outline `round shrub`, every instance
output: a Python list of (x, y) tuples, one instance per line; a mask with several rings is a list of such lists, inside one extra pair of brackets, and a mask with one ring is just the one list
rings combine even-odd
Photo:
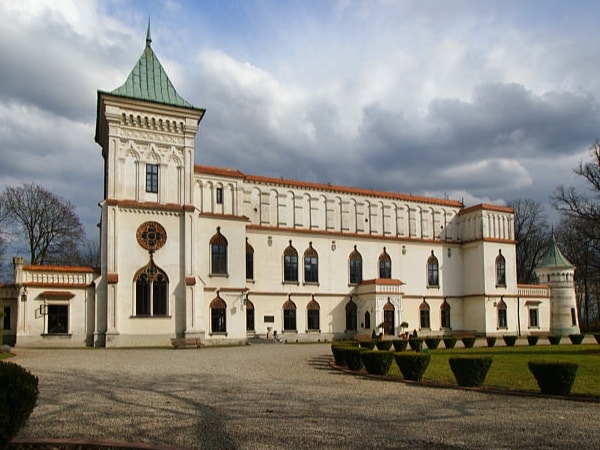
[(449, 364), (454, 375), (458, 385), (463, 387), (480, 386), (482, 385), (489, 369), (492, 363), (492, 358), (483, 356), (481, 357), (467, 357), (451, 357), (449, 360)]
[(468, 337), (464, 337), (461, 339), (463, 344), (465, 348), (473, 348), (474, 344), (475, 344), (476, 338), (475, 336), (466, 336)]
[(406, 339), (396, 339), (392, 341), (395, 351), (398, 352), (405, 351), (408, 345), (408, 340)]
[(12, 439), (19, 431), (26, 422), (36, 404), (37, 398), (39, 393), (38, 388), (38, 378), (17, 364), (0, 361), (0, 448), (6, 448)]
[(360, 347), (372, 350), (375, 346), (375, 341), (361, 341), (360, 343)]
[(597, 343), (600, 344), (600, 333), (594, 333), (593, 335)]
[(450, 349), (454, 348), (457, 342), (457, 339), (454, 337), (444, 337), (443, 339), (444, 345), (446, 349)]
[(543, 394), (556, 395), (568, 395), (574, 382), (578, 366), (576, 363), (560, 361), (529, 361), (528, 365), (530, 370), (535, 378)]
[(428, 349), (437, 349), (441, 341), (441, 339), (439, 338), (426, 338), (425, 341), (426, 345)]
[(429, 364), (431, 356), (429, 353), (395, 353), (394, 356), (395, 361), (399, 368), (403, 378), (407, 380), (420, 381), (422, 378)]
[(517, 339), (517, 336), (511, 335), (504, 335), (503, 338), (504, 341), (506, 346), (509, 347), (514, 347), (516, 343)]
[(390, 349), (392, 345), (392, 341), (390, 340), (379, 340), (376, 342), (376, 346), (378, 350), (386, 350), (384, 351), (390, 350)]
[(537, 343), (539, 339), (539, 336), (535, 335), (529, 335), (528, 334), (527, 339), (529, 346), (535, 346)]
[(393, 358), (392, 352), (383, 350), (377, 351), (372, 351), (369, 350), (361, 352), (361, 359), (364, 366), (366, 370), (369, 374), (382, 375), (386, 375), (389, 371)]
[(496, 342), (497, 337), (487, 337), (486, 339), (488, 348), (489, 347), (494, 347)]
[(361, 352), (370, 351), (356, 347), (343, 347), (343, 350), (345, 362), (346, 365), (350, 370), (357, 371), (361, 370), (363, 367), (361, 357)]
[(582, 343), (584, 339), (585, 335), (586, 334), (569, 334), (569, 338), (572, 344), (573, 344), (577, 345)]
[(551, 345), (559, 345), (561, 340), (562, 336), (558, 335), (548, 335), (548, 339)]
[(418, 352), (422, 351), (423, 343), (423, 339), (421, 338), (411, 338), (413, 337), (409, 338), (409, 345), (411, 349)]

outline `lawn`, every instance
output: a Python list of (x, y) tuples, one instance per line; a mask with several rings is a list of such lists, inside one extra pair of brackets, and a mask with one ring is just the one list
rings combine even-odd
[[(461, 348), (428, 350), (431, 354), (431, 361), (424, 375), (424, 380), (452, 384), (456, 383), (448, 362), (449, 358), (454, 356), (471, 355), (491, 356), (494, 360), (485, 380), (484, 386), (513, 390), (539, 392), (539, 388), (528, 367), (528, 361), (535, 360), (569, 361), (579, 364), (576, 379), (571, 391), (572, 394), (592, 395), (600, 398), (600, 346), (596, 344), (572, 345), (565, 345), (522, 346), (510, 347), (476, 347), (469, 349)], [(402, 377), (395, 362), (391, 367), (390, 374)]]

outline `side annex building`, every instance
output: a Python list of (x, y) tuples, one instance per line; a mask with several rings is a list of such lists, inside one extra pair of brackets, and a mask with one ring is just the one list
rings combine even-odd
[(104, 192), (100, 207), (100, 268), (27, 265), (22, 257), (13, 257), (14, 283), (0, 286), (0, 296), (4, 309), (4, 339), (19, 346), (87, 346), (110, 347), (168, 346), (173, 337), (199, 338), (205, 345), (238, 344), (251, 339), (272, 338), (275, 333), (286, 342), (324, 341), (375, 332), (390, 336), (415, 330), (422, 336), (468, 333), (491, 336), (555, 333), (564, 335), (579, 332), (573, 280), (574, 268), (560, 252), (554, 240), (537, 272), (542, 285), (517, 285), (513, 210), (507, 207), (483, 204), (467, 207), (456, 201), (252, 175), (234, 169), (195, 165), (195, 138), (205, 111), (190, 104), (177, 93), (152, 49), (149, 29), (145, 49), (124, 84), (111, 92), (98, 91), (96, 141), (100, 145), (104, 164)]

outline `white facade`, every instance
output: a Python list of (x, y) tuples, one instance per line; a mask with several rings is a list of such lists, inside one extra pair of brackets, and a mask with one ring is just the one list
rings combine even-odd
[[(198, 337), (207, 345), (244, 342), (250, 338), (271, 338), (276, 331), (284, 341), (322, 341), (381, 331), (378, 326), (385, 322), (385, 335), (397, 335), (403, 331), (417, 330), (421, 335), (446, 335), (465, 331), (488, 335), (544, 333), (550, 330), (550, 288), (543, 286), (517, 286), (513, 210), (488, 204), (465, 208), (461, 202), (243, 174), (238, 170), (195, 165), (195, 138), (204, 110), (189, 106), (159, 102), (123, 94), (126, 84), (116, 93), (99, 92), (96, 140), (101, 147), (105, 165), (105, 186), (101, 209), (101, 265), (100, 270), (23, 266), (22, 261), (15, 260), (15, 284), (0, 289), (16, 325), (17, 345), (32, 345), (167, 346), (174, 337)], [(57, 333), (48, 332), (48, 310), (38, 306), (51, 302), (68, 306), (68, 330)], [(47, 279), (34, 281), (33, 274), (47, 273)], [(67, 282), (57, 276), (58, 272), (71, 274)]]

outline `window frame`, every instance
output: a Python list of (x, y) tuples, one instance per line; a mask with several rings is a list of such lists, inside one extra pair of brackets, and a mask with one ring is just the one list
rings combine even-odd
[(248, 242), (246, 238), (246, 268), (245, 266), (246, 274), (246, 280), (254, 280), (254, 249)]
[(308, 249), (305, 252), (303, 256), (304, 278), (304, 283), (309, 284), (318, 284), (319, 280), (318, 273), (318, 253), (314, 249), (311, 242)]
[[(70, 309), (69, 304), (59, 303), (51, 303), (46, 305), (47, 316), (46, 325), (46, 335), (69, 335), (70, 320), (69, 322)], [(61, 324), (60, 319), (64, 319)], [(58, 323), (54, 322), (58, 321)]]
[(379, 269), (378, 271), (380, 279), (392, 279), (392, 269), (391, 258), (387, 252), (384, 246), (383, 252), (379, 257), (378, 263)]
[(497, 328), (500, 329), (508, 329), (508, 322), (507, 307), (506, 303), (502, 300), (499, 301), (497, 305)]
[(349, 262), (348, 260), (349, 268), (349, 285), (359, 285), (362, 281), (363, 264), (362, 256), (357, 250), (355, 245), (353, 250), (349, 256)]
[(537, 307), (531, 307), (530, 306), (528, 315), (529, 321), (529, 328), (539, 328), (539, 308)]
[(146, 192), (151, 193), (158, 194), (159, 188), (159, 164), (146, 163)]
[(431, 325), (430, 306), (424, 300), (419, 307), (419, 319), (420, 329), (431, 330)]
[(297, 332), (297, 308), (294, 302), (290, 298), (283, 304), (283, 332)]
[(210, 239), (210, 260), (211, 264), (210, 271), (211, 276), (228, 276), (228, 242), (221, 232), (219, 227), (217, 227), (217, 233)]
[(440, 307), (440, 312), (441, 328), (446, 329), (451, 329), (451, 308), (449, 304), (448, 304), (446, 300), (444, 300)]
[(431, 288), (439, 288), (439, 263), (437, 257), (436, 258), (432, 249), (430, 256), (427, 261), (427, 286)]
[(501, 250), (499, 250), (499, 254), (496, 258), (495, 262), (496, 274), (496, 287), (507, 287), (506, 278), (506, 261), (504, 257), (501, 253)]
[(217, 188), (216, 186), (215, 196), (216, 204), (223, 204), (223, 187), (219, 186)]
[(164, 271), (155, 265), (152, 258), (149, 263), (135, 274), (133, 284), (135, 291), (134, 295), (135, 301), (135, 310), (133, 314), (134, 317), (169, 317), (169, 281), (168, 277)]
[(289, 244), (284, 251), (283, 258), (283, 283), (298, 283), (298, 254), (296, 249), (292, 245), (292, 241), (289, 241)]

